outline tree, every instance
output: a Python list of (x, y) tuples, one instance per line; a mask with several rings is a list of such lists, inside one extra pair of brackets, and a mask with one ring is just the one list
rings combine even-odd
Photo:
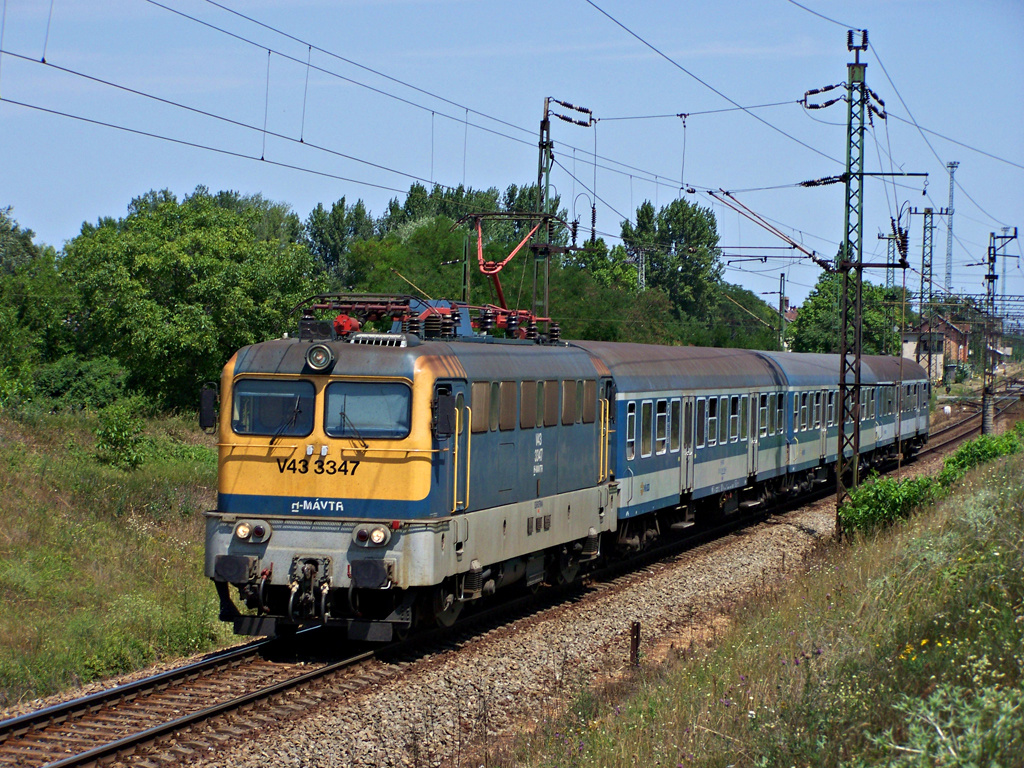
[(615, 287), (626, 292), (635, 292), (638, 288), (638, 274), (637, 267), (631, 263), (627, 250), (622, 245), (616, 245), (610, 251), (602, 237), (592, 243), (587, 241), (580, 251), (571, 252), (563, 259), (562, 264), (566, 269), (579, 269), (588, 272), (597, 283), (605, 287)]
[(80, 235), (68, 243), (60, 268), (62, 277), (77, 288), (81, 301), (70, 321), (76, 329), (81, 352), (103, 352), (116, 358), (128, 373), (129, 386), (150, 395), (168, 407), (192, 406), (201, 382), (218, 379), (221, 367), (237, 348), (277, 335), (290, 326), (289, 310), (300, 298), (323, 288), (317, 281), (314, 259), (304, 246), (268, 234), (262, 228), (266, 209), (261, 205), (224, 205), (202, 187), (179, 203), (171, 193), (149, 193), (133, 201), (124, 220), (103, 219), (95, 226), (84, 224)]
[[(791, 351), (800, 352), (839, 353), (839, 301), (843, 277), (837, 273), (821, 273), (814, 288), (798, 312), (796, 320), (786, 329)], [(864, 281), (862, 287), (862, 350), (864, 354), (882, 354), (899, 349), (898, 334), (894, 331), (891, 314), (886, 311), (886, 306), (893, 299), (884, 288)]]
[(371, 240), (375, 235), (375, 225), (361, 198), (351, 207), (346, 202), (346, 198), (342, 197), (332, 205), (329, 211), (320, 203), (311, 211), (305, 223), (304, 239), (309, 249), (325, 270), (329, 272), (336, 283), (346, 287), (353, 281), (347, 258), (350, 247), (359, 240)]
[(76, 295), (73, 288), (59, 279), (56, 252), (52, 247), (36, 245), (32, 230), (21, 228), (10, 215), (10, 208), (0, 209), (0, 403), (21, 399), (32, 394), (32, 370), (39, 364), (56, 359), (74, 348), (73, 327), (66, 321), (76, 306)]
[(620, 227), (627, 252), (635, 263), (644, 257), (648, 284), (664, 290), (680, 313), (694, 317), (700, 322), (708, 324), (717, 301), (715, 287), (721, 280), (722, 271), (716, 220), (713, 212), (678, 198), (656, 212), (653, 205), (647, 200), (636, 211), (636, 224), (625, 220)]
[(765, 303), (759, 296), (737, 285), (723, 282), (719, 287), (720, 300), (714, 323), (709, 330), (707, 343), (712, 346), (770, 350), (779, 350), (779, 316), (777, 311)]

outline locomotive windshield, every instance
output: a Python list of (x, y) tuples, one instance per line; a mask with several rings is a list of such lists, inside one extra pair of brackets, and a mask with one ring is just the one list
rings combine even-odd
[(326, 389), (325, 406), (325, 432), (332, 437), (350, 437), (359, 440), (366, 438), (401, 438), (409, 435), (411, 416), (411, 390), (406, 384), (393, 382), (342, 381), (330, 383)]
[(312, 383), (307, 381), (243, 379), (235, 383), (233, 394), (232, 427), (236, 433), (245, 435), (294, 436), (305, 436), (312, 432), (314, 416), (315, 391)]

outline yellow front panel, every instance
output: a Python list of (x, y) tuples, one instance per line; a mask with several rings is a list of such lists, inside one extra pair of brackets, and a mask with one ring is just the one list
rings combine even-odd
[[(434, 376), (429, 370), (419, 374), (421, 368), (433, 368), (422, 358), (417, 361), (415, 383), (406, 379), (332, 376), (307, 376), (268, 374), (234, 376), (234, 359), (227, 364), (223, 375), (219, 454), (220, 459), (219, 490), (220, 494), (297, 497), (323, 499), (384, 499), (404, 501), (420, 501), (430, 493), (431, 467), (436, 453), (432, 450), (431, 403)], [(399, 381), (412, 386), (412, 412), (409, 436), (401, 439), (365, 439), (366, 447), (357, 439), (329, 437), (324, 431), (324, 393), (329, 382), (344, 381)], [(304, 437), (283, 436), (271, 442), (271, 436), (236, 435), (231, 426), (234, 383), (243, 379), (302, 380), (312, 382), (316, 393), (316, 409), (312, 433)]]

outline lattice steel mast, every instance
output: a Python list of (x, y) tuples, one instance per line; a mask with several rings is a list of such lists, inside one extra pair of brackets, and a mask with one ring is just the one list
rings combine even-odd
[(867, 30), (860, 31), (860, 42), (855, 44), (855, 30), (849, 30), (846, 47), (855, 54), (855, 61), (848, 64), (847, 92), (848, 124), (845, 188), (844, 240), (835, 266), (842, 276), (839, 343), (840, 365), (839, 388), (840, 407), (839, 440), (837, 463), (837, 510), (849, 496), (849, 490), (859, 484), (860, 410), (862, 336), (863, 179), (863, 157), (866, 109), (868, 101), (868, 91), (865, 80), (866, 63), (860, 62), (860, 53), (868, 48)]

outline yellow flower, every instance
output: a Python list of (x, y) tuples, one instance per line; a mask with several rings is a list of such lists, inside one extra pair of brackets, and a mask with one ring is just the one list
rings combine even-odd
[(929, 642), (927, 638), (923, 639), (922, 638), (921, 644), (922, 648), (924, 646)]

